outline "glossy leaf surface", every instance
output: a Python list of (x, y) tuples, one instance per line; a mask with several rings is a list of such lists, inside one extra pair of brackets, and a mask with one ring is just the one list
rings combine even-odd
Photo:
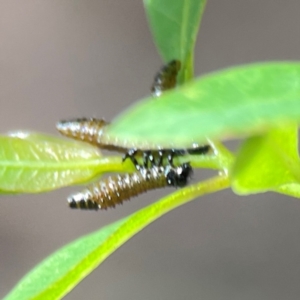
[(41, 192), (81, 182), (87, 181), (92, 178), (100, 172), (103, 162), (100, 153), (98, 149), (87, 144), (55, 137), (49, 135), (24, 132), (19, 131), (9, 136), (0, 136), (0, 190), (7, 193), (34, 193)]
[(120, 146), (145, 148), (174, 148), (189, 147), (194, 143), (205, 143), (206, 137), (211, 139), (222, 140), (265, 132), (274, 126), (287, 125), (294, 121), (300, 122), (300, 63), (265, 63), (228, 69), (205, 76), (183, 86), (173, 91), (167, 92), (157, 102), (149, 98), (136, 104), (118, 117), (107, 129), (105, 138), (107, 143), (113, 143)]

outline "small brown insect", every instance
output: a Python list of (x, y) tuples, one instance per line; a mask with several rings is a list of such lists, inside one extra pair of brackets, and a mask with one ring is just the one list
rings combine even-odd
[(56, 126), (57, 129), (62, 135), (79, 140), (88, 142), (94, 144), (101, 144), (101, 140), (102, 132), (103, 128), (108, 124), (105, 120), (101, 119), (89, 118), (91, 119), (85, 118), (76, 118), (78, 119), (65, 120), (58, 122)]
[(176, 84), (177, 75), (181, 67), (181, 62), (178, 60), (173, 60), (168, 63), (168, 64), (164, 65), (156, 75), (152, 86), (151, 89), (152, 95), (155, 97), (159, 97), (165, 91), (173, 88), (177, 85)]
[(64, 120), (57, 123), (56, 126), (57, 130), (63, 135), (67, 137), (71, 138), (85, 142), (95, 145), (103, 149), (114, 151), (122, 152), (126, 152), (126, 149), (112, 145), (103, 143), (102, 138), (105, 128), (109, 123), (102, 119), (88, 118), (75, 118), (77, 119)]
[(81, 192), (71, 195), (68, 199), (69, 206), (72, 208), (91, 210), (101, 210), (116, 206), (133, 197), (150, 190), (171, 186), (176, 187), (182, 187), (186, 185), (188, 180), (192, 173), (192, 168), (189, 163), (185, 163), (178, 167), (173, 167), (169, 165), (165, 167), (161, 166), (153, 166), (150, 168), (141, 167), (136, 173), (111, 176), (97, 183), (91, 185)]

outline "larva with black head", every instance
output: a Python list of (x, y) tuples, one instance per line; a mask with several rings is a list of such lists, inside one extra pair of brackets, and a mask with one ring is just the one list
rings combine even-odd
[(146, 156), (146, 160), (148, 158), (146, 154), (150, 152), (152, 156), (156, 153), (163, 153), (164, 157), (168, 158), (170, 164), (175, 156), (181, 156), (189, 154), (194, 155), (203, 155), (208, 153), (211, 149), (209, 145), (198, 146), (194, 148), (182, 149), (149, 150), (129, 149), (124, 148), (109, 144), (102, 143), (102, 136), (105, 128), (109, 123), (102, 119), (89, 118), (79, 118), (63, 121), (57, 123), (56, 127), (61, 134), (67, 137), (71, 138), (92, 144), (97, 146), (102, 149), (120, 152), (125, 154), (123, 160), (127, 158), (132, 158), (139, 155)]
[(178, 73), (180, 70), (181, 66), (181, 62), (178, 60), (172, 60), (167, 64), (162, 67), (156, 75), (155, 75), (153, 84), (151, 87), (151, 91), (153, 96), (155, 97), (159, 97), (165, 91), (174, 88), (176, 85), (177, 77)]
[(69, 206), (72, 208), (91, 210), (101, 210), (116, 206), (131, 198), (150, 190), (166, 187), (168, 186), (172, 187), (182, 187), (186, 185), (188, 180), (192, 173), (192, 168), (189, 163), (185, 163), (175, 168), (169, 165), (165, 167), (159, 166), (153, 166), (150, 168), (140, 168), (137, 172), (130, 174), (126, 174), (111, 176), (97, 183), (91, 185), (81, 192), (71, 195), (68, 199)]

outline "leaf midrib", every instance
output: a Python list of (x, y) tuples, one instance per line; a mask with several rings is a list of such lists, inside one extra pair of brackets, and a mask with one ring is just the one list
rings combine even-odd
[(60, 169), (66, 169), (66, 166), (73, 168), (88, 168), (92, 166), (94, 166), (98, 164), (100, 165), (100, 161), (99, 159), (97, 160), (92, 160), (79, 162), (73, 161), (69, 163), (55, 162), (50, 161), (48, 162), (43, 160), (43, 162), (31, 161), (24, 161), (23, 159), (21, 163), (16, 161), (1, 161), (0, 163), (0, 167), (5, 167), (20, 168), (20, 166), (25, 168), (32, 169), (50, 169), (52, 168), (57, 170)]

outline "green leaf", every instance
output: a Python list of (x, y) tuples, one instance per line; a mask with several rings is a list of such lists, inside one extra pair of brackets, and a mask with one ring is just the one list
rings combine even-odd
[(39, 265), (21, 280), (13, 290), (5, 298), (5, 300), (41, 299), (60, 299), (66, 294), (80, 281), (84, 278), (114, 251), (134, 235), (156, 219), (173, 209), (199, 196), (227, 188), (229, 184), (229, 179), (225, 176), (219, 176), (200, 183), (195, 184), (180, 190), (143, 209), (124, 219), (105, 227), (98, 231), (87, 236), (83, 237), (59, 250)]
[(298, 183), (293, 183), (291, 184), (286, 184), (279, 187), (273, 190), (277, 191), (276, 192), (291, 196), (293, 197), (300, 198), (300, 184)]
[[(83, 276), (82, 273), (86, 271), (87, 265), (94, 264), (96, 259), (102, 259), (93, 252), (101, 245), (106, 242), (127, 219), (126, 218), (105, 227), (98, 231), (88, 235), (73, 242), (57, 251), (31, 271), (27, 275), (16, 287), (5, 299), (21, 299), (45, 299), (38, 295), (51, 287), (53, 292), (49, 292), (47, 299), (59, 299), (57, 291), (63, 289), (67, 292), (74, 281), (78, 281), (78, 276)], [(108, 255), (105, 256), (105, 249), (104, 251), (102, 260)], [(49, 298), (51, 294), (53, 297)]]
[(300, 182), (300, 169), (298, 153), (298, 131), (297, 126), (290, 126), (288, 127), (282, 127), (274, 129), (263, 135), (248, 138), (242, 145), (238, 153), (231, 175), (231, 181), (233, 190), (239, 194), (245, 194), (261, 192), (276, 189), (283, 185), (293, 183)]
[(84, 143), (55, 137), (48, 135), (24, 132), (20, 131), (8, 136), (0, 136), (0, 190), (4, 193), (34, 193), (41, 192), (81, 182), (87, 181), (99, 174), (103, 164), (103, 160), (100, 153), (97, 148)]
[(182, 63), (182, 70), (185, 70), (186, 74), (180, 73), (179, 78), (179, 82), (183, 82), (183, 78), (188, 79), (193, 78), (193, 52), (201, 17), (205, 7), (206, 0), (144, 0), (144, 4), (149, 23), (155, 42), (164, 61), (168, 62), (174, 59), (179, 59)]
[(121, 115), (108, 127), (104, 137), (105, 141), (119, 146), (136, 147), (143, 149), (160, 147), (167, 148), (182, 148), (189, 147), (194, 143), (205, 143), (207, 137), (213, 140), (221, 140), (255, 134), (266, 131), (274, 126), (287, 125), (294, 121), (300, 121), (300, 63), (265, 63), (234, 68), (214, 73), (198, 79), (179, 88), (163, 94), (157, 102), (149, 98), (137, 104)]

